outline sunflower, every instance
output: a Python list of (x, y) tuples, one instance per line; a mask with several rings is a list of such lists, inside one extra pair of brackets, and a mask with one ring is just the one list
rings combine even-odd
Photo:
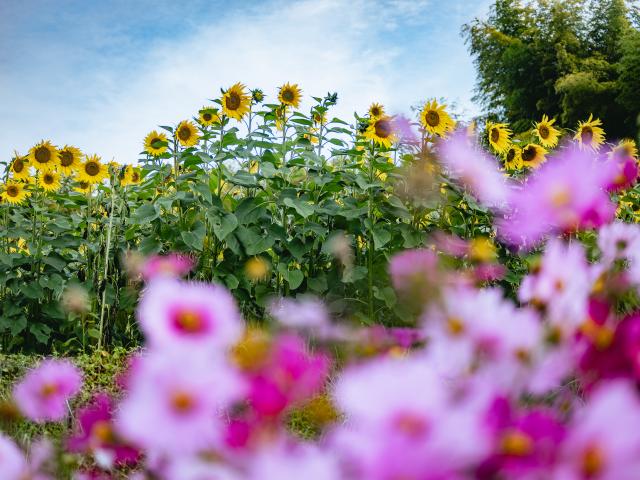
[(185, 120), (180, 122), (176, 128), (175, 132), (175, 136), (178, 141), (182, 146), (186, 147), (190, 147), (195, 145), (198, 143), (199, 139), (198, 129), (194, 123), (188, 120)]
[(378, 118), (384, 115), (385, 114), (384, 107), (378, 103), (372, 103), (369, 108), (368, 112), (370, 117), (373, 118)]
[(90, 184), (96, 184), (101, 182), (110, 175), (109, 174), (107, 166), (102, 163), (97, 155), (93, 155), (89, 156), (86, 156), (86, 160), (80, 167), (77, 173), (77, 180), (81, 182), (86, 182)]
[(124, 186), (139, 184), (141, 180), (140, 170), (128, 164), (124, 171), (123, 177), (121, 180), (121, 185)]
[(631, 157), (637, 160), (638, 154), (638, 150), (635, 141), (631, 139), (622, 139), (611, 151), (609, 156), (616, 156)]
[(60, 189), (61, 185), (60, 178), (60, 174), (56, 172), (51, 171), (49, 172), (43, 172), (39, 177), (37, 183), (44, 191), (49, 192), (54, 192)]
[(198, 120), (201, 125), (205, 126), (209, 126), (220, 122), (220, 117), (219, 117), (217, 109), (204, 107), (199, 111), (199, 118)]
[(552, 119), (550, 120), (546, 114), (543, 116), (541, 121), (536, 123), (534, 130), (535, 133), (539, 139), (541, 145), (546, 148), (553, 148), (557, 145), (560, 135), (560, 131), (553, 126), (556, 120)]
[(291, 106), (295, 108), (299, 107), (301, 96), (301, 91), (297, 84), (289, 85), (291, 84), (287, 83), (280, 87), (279, 91), (278, 100), (284, 105)]
[(73, 146), (66, 145), (59, 150), (59, 156), (60, 158), (58, 167), (61, 173), (63, 173), (66, 175), (72, 175), (79, 168), (81, 163), (82, 153), (79, 149)]
[(92, 184), (86, 181), (79, 181), (77, 186), (74, 189), (75, 191), (83, 194), (87, 194), (91, 192)]
[(522, 152), (521, 148), (517, 146), (512, 144), (508, 149), (504, 155), (504, 165), (506, 169), (511, 170), (516, 170), (523, 167), (522, 160)]
[(591, 113), (587, 122), (579, 122), (577, 131), (574, 139), (578, 141), (581, 148), (586, 147), (597, 151), (604, 142), (604, 131), (601, 127), (602, 123), (600, 119), (593, 120), (593, 116)]
[(313, 118), (313, 122), (318, 125), (326, 125), (328, 122), (326, 112), (322, 113), (317, 111), (315, 111), (312, 116)]
[(521, 164), (526, 167), (534, 168), (538, 166), (546, 160), (546, 156), (547, 150), (539, 145), (530, 143), (523, 147), (520, 154), (521, 160)]
[(25, 179), (29, 177), (29, 166), (27, 157), (23, 156), (16, 155), (11, 162), (10, 171), (14, 179)]
[(431, 134), (443, 136), (454, 128), (455, 123), (445, 109), (446, 105), (440, 105), (434, 100), (425, 104), (420, 114), (420, 121), (425, 130)]
[(392, 125), (392, 119), (388, 116), (383, 116), (376, 119), (372, 118), (364, 134), (365, 138), (385, 147), (389, 148), (394, 141), (395, 143), (396, 137)]
[(8, 181), (2, 188), (3, 192), (2, 195), (3, 201), (7, 202), (11, 204), (19, 204), (23, 202), (31, 193), (25, 188), (25, 184), (20, 182)]
[(224, 114), (239, 121), (249, 110), (251, 98), (245, 91), (245, 86), (240, 83), (236, 83), (225, 92), (224, 93), (221, 100)]
[(29, 156), (29, 161), (38, 171), (47, 171), (53, 169), (59, 165), (59, 153), (55, 146), (52, 145), (50, 141), (42, 141), (30, 149)]
[(263, 102), (264, 100), (264, 94), (262, 90), (260, 89), (255, 89), (251, 91), (253, 103), (259, 104)]
[(287, 110), (287, 105), (281, 105), (276, 107), (274, 111), (275, 119), (275, 126), (278, 131), (283, 131), (286, 118)]
[(512, 133), (507, 124), (503, 123), (497, 123), (487, 122), (487, 128), (489, 143), (497, 153), (502, 154), (510, 147), (510, 137)]
[(153, 130), (145, 137), (144, 142), (145, 151), (150, 155), (154, 156), (158, 156), (164, 153), (167, 149), (167, 136), (163, 133), (159, 133), (155, 130)]

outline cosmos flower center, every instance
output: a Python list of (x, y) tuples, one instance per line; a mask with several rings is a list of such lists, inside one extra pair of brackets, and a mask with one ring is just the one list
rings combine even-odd
[(448, 318), (446, 323), (447, 329), (450, 334), (454, 336), (458, 336), (463, 333), (465, 329), (463, 321), (458, 317), (453, 316)]
[(376, 135), (381, 138), (386, 138), (390, 136), (392, 131), (390, 122), (386, 120), (377, 120), (374, 127)]
[(14, 185), (9, 185), (6, 190), (6, 194), (11, 197), (17, 197), (19, 194), (19, 189), (18, 187)]
[(178, 134), (179, 139), (183, 141), (187, 141), (191, 136), (191, 129), (186, 126), (184, 126), (179, 129)]
[(105, 420), (101, 420), (96, 422), (92, 427), (91, 432), (92, 437), (98, 440), (102, 443), (106, 443), (112, 441), (114, 437), (112, 429), (109, 422)]
[(282, 96), (283, 100), (287, 102), (291, 102), (295, 99), (295, 95), (293, 91), (290, 89), (285, 89), (284, 91), (283, 89)]
[(546, 139), (549, 137), (550, 133), (549, 129), (547, 126), (543, 125), (539, 127), (538, 131), (541, 138)]
[(530, 437), (524, 433), (516, 430), (505, 433), (501, 440), (500, 449), (503, 454), (515, 456), (524, 456), (530, 454), (533, 449), (533, 443)]
[(550, 198), (551, 202), (554, 207), (562, 207), (567, 205), (570, 203), (571, 197), (569, 190), (566, 186), (557, 186), (551, 193)]
[(54, 183), (55, 181), (55, 180), (54, 176), (48, 173), (43, 176), (43, 183), (47, 185), (50, 185)]
[(40, 392), (41, 396), (46, 398), (52, 396), (58, 392), (58, 386), (54, 383), (45, 383), (41, 388)]
[(188, 413), (194, 409), (196, 403), (193, 397), (189, 393), (182, 391), (178, 391), (173, 394), (171, 400), (171, 405), (176, 412), (179, 413), (184, 414)]
[(44, 146), (39, 146), (35, 151), (35, 159), (40, 163), (48, 163), (51, 159), (51, 154), (50, 150), (46, 147)]
[(587, 126), (586, 126), (582, 128), (581, 133), (581, 140), (586, 143), (590, 143), (592, 141), (593, 137), (593, 131), (591, 127)]
[(497, 143), (499, 141), (500, 137), (500, 132), (498, 128), (492, 128), (491, 133), (491, 140), (493, 143)]
[(71, 165), (73, 162), (73, 154), (66, 150), (64, 150), (60, 152), (60, 162), (63, 167), (67, 167)]
[(228, 110), (236, 110), (240, 107), (241, 103), (241, 100), (240, 95), (235, 92), (230, 92), (225, 100), (225, 104)]
[(19, 173), (23, 171), (25, 167), (25, 166), (24, 162), (20, 159), (15, 159), (13, 163), (13, 168), (14, 172)]
[(425, 115), (425, 119), (426, 123), (432, 127), (435, 127), (439, 125), (440, 121), (440, 116), (437, 111), (432, 110), (428, 110)]
[(428, 423), (424, 417), (411, 413), (402, 413), (395, 418), (394, 425), (397, 430), (408, 437), (417, 439), (424, 436), (428, 429)]
[(195, 310), (189, 309), (180, 309), (174, 314), (173, 323), (177, 329), (185, 333), (194, 334), (203, 332), (207, 328), (207, 323), (201, 313)]
[(605, 461), (602, 451), (596, 446), (590, 446), (583, 452), (582, 459), (582, 473), (588, 478), (594, 477), (603, 470)]
[(86, 163), (85, 168), (84, 168), (86, 173), (91, 176), (96, 176), (100, 173), (100, 168), (96, 162), (92, 161)]

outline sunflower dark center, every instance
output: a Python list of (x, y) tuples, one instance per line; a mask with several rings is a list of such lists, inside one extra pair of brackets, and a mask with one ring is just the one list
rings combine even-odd
[(40, 163), (48, 163), (51, 159), (51, 153), (50, 151), (47, 147), (43, 146), (39, 146), (35, 151), (35, 159)]
[(89, 187), (89, 183), (87, 182), (80, 182), (79, 184), (79, 188), (82, 189), (88, 189)]
[(66, 167), (70, 166), (73, 162), (73, 155), (70, 151), (66, 150), (64, 150), (60, 152), (60, 160), (62, 167)]
[(150, 141), (151, 146), (155, 146), (156, 148), (160, 148), (160, 145), (156, 145), (160, 142), (162, 142), (162, 139), (155, 137), (157, 138), (153, 138), (151, 142)]
[(586, 126), (582, 128), (581, 133), (581, 137), (582, 141), (586, 143), (590, 143), (593, 138), (593, 131), (591, 127), (587, 126)]
[(204, 121), (208, 122), (212, 120), (212, 114), (208, 112), (204, 112), (202, 117)]
[(497, 143), (499, 141), (500, 137), (500, 132), (498, 128), (492, 128), (491, 133), (491, 140), (493, 143)]
[(295, 95), (292, 89), (285, 89), (284, 91), (283, 89), (282, 96), (283, 100), (287, 102), (291, 102), (295, 99)]
[(140, 177), (138, 172), (133, 172), (131, 177), (133, 182), (138, 182), (138, 181)]
[(379, 120), (375, 122), (375, 132), (378, 137), (382, 138), (386, 138), (391, 135), (392, 131), (391, 125), (389, 121), (385, 120)]
[(47, 185), (49, 185), (53, 184), (55, 180), (54, 176), (48, 173), (43, 176), (43, 183)]
[(371, 111), (371, 115), (374, 116), (379, 116), (381, 112), (380, 111), (379, 107), (372, 107)]
[(541, 138), (546, 139), (549, 137), (550, 133), (549, 129), (547, 126), (543, 125), (539, 127), (538, 131)]
[(100, 167), (99, 166), (96, 162), (91, 161), (86, 163), (85, 167), (85, 171), (88, 175), (92, 176), (96, 176), (98, 175), (100, 171)]
[(507, 161), (510, 162), (514, 159), (516, 154), (516, 150), (512, 148), (508, 152), (506, 158)]
[(230, 92), (225, 101), (225, 104), (228, 110), (236, 110), (240, 107), (241, 103), (241, 100), (240, 95), (235, 92)]
[(190, 128), (186, 126), (182, 126), (179, 130), (178, 133), (179, 140), (186, 141), (191, 137), (191, 132)]
[(6, 194), (11, 197), (17, 197), (19, 194), (19, 188), (14, 185), (9, 185), (6, 190)]
[(433, 110), (429, 110), (425, 115), (425, 117), (426, 123), (432, 127), (435, 127), (439, 125), (440, 121), (440, 118), (439, 113)]
[(13, 171), (16, 173), (20, 173), (24, 170), (25, 166), (24, 162), (20, 159), (16, 158), (13, 163)]
[(536, 151), (535, 147), (530, 146), (532, 147), (527, 147), (523, 150), (521, 155), (523, 161), (530, 161), (534, 159), (536, 155)]

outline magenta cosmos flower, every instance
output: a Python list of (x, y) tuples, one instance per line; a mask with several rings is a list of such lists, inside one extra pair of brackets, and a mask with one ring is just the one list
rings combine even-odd
[(501, 237), (510, 244), (526, 248), (530, 248), (552, 232), (561, 233), (574, 231), (578, 229), (596, 228), (611, 220), (615, 214), (615, 206), (605, 189), (613, 164), (600, 161), (592, 152), (570, 148), (548, 161), (517, 189), (512, 190), (509, 200), (509, 212), (505, 220), (498, 222), (498, 230)]
[(13, 395), (18, 407), (25, 416), (36, 422), (57, 421), (64, 419), (68, 412), (68, 401), (79, 392), (82, 385), (82, 375), (79, 369), (67, 360), (61, 360), (49, 359), (44, 361), (37, 367), (28, 372), (20, 382), (15, 386)]
[(234, 299), (226, 289), (220, 286), (194, 282), (163, 279), (152, 282), (144, 292), (137, 313), (139, 323), (151, 348), (178, 345), (190, 347), (203, 347), (223, 351), (239, 340), (242, 333), (242, 321)]
[(440, 142), (438, 146), (439, 158), (453, 179), (460, 181), (484, 206), (492, 208), (501, 208), (505, 207), (510, 194), (511, 184), (499, 170), (499, 166), (495, 159), (481, 149), (474, 140), (467, 135), (465, 129), (460, 129), (448, 138)]
[(115, 464), (132, 464), (136, 462), (140, 455), (138, 451), (124, 443), (115, 432), (112, 420), (113, 412), (113, 406), (110, 397), (103, 393), (95, 396), (91, 404), (77, 411), (78, 424), (75, 435), (68, 440), (68, 449), (73, 452), (92, 452), (104, 468), (110, 468)]
[(244, 383), (234, 369), (223, 359), (206, 351), (182, 348), (175, 348), (152, 352), (139, 358), (130, 375), (128, 393), (117, 412), (115, 421), (116, 431), (128, 441), (155, 457), (195, 453), (216, 447), (224, 434), (222, 414), (227, 407), (240, 398), (244, 391)]

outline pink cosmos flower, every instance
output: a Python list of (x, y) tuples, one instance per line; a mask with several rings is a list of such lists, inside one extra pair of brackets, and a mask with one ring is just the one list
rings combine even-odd
[(632, 187), (637, 181), (639, 172), (637, 160), (633, 156), (620, 152), (611, 151), (608, 155), (609, 158), (602, 160), (613, 164), (611, 176), (607, 185), (607, 189), (610, 191), (617, 191), (626, 189)]
[(14, 387), (13, 396), (21, 412), (30, 419), (38, 423), (49, 421), (59, 421), (65, 418), (68, 412), (68, 401), (79, 392), (82, 385), (82, 375), (79, 369), (67, 360), (48, 359), (41, 362), (39, 366), (29, 371), (19, 383)]
[(24, 479), (28, 468), (27, 463), (21, 451), (12, 440), (0, 433), (0, 472), (2, 472), (2, 478), (6, 480), (20, 480)]
[(240, 339), (242, 332), (242, 321), (234, 299), (224, 287), (194, 282), (186, 282), (165, 279), (152, 282), (143, 293), (137, 314), (140, 325), (150, 347), (159, 348), (175, 345), (182, 345), (196, 348), (204, 347), (222, 352)]
[(78, 422), (76, 433), (68, 440), (68, 449), (73, 452), (89, 452), (94, 453), (97, 461), (104, 468), (110, 468), (118, 464), (132, 464), (138, 461), (140, 453), (132, 447), (127, 445), (119, 438), (115, 431), (112, 420), (113, 412), (113, 406), (110, 397), (103, 393), (95, 396), (91, 404), (79, 410), (77, 414)]
[(465, 129), (460, 129), (448, 138), (441, 141), (438, 146), (439, 158), (453, 179), (460, 181), (484, 206), (491, 208), (504, 208), (510, 195), (511, 186), (509, 181), (499, 170), (499, 166), (495, 159), (481, 149), (474, 140), (467, 135)]
[(297, 299), (281, 298), (271, 302), (268, 308), (269, 313), (284, 327), (310, 330), (318, 332), (326, 331), (330, 325), (329, 314), (324, 304), (316, 298), (309, 296), (303, 296)]
[(520, 286), (518, 295), (521, 302), (529, 302), (538, 307), (543, 307), (550, 323), (566, 339), (568, 335), (572, 335), (575, 331), (584, 321), (587, 315), (588, 298), (593, 285), (593, 280), (583, 246), (578, 243), (566, 243), (560, 240), (552, 240), (547, 245), (539, 266), (534, 273), (527, 275), (523, 280)]
[(171, 253), (167, 255), (154, 255), (146, 259), (141, 269), (141, 274), (144, 280), (148, 282), (154, 279), (163, 278), (178, 278), (183, 277), (189, 273), (193, 268), (195, 263), (193, 259), (187, 255), (176, 253)]
[(414, 291), (420, 292), (426, 289), (436, 288), (438, 282), (440, 278), (439, 272), (437, 255), (434, 251), (426, 249), (413, 249), (403, 251), (394, 255), (390, 261), (389, 270), (393, 286), (396, 290), (410, 293)]
[(406, 117), (402, 115), (397, 115), (392, 118), (392, 129), (395, 133), (399, 139), (401, 143), (408, 144), (416, 144), (420, 141), (417, 134), (413, 127), (414, 124)]
[(360, 366), (350, 367), (342, 373), (334, 388), (334, 397), (338, 406), (346, 415), (347, 423), (334, 433), (331, 444), (334, 451), (340, 452), (349, 468), (357, 473), (356, 478), (383, 480), (394, 478), (445, 479), (452, 478), (482, 459), (487, 454), (488, 438), (479, 414), (487, 407), (480, 400), (484, 395), (456, 397), (423, 355), (410, 355), (401, 359), (389, 357), (377, 359)]
[(622, 381), (615, 381), (601, 386), (594, 392), (589, 401), (575, 417), (572, 422), (566, 439), (560, 451), (561, 462), (550, 478), (561, 480), (569, 479), (628, 480), (640, 478), (640, 436), (637, 428), (640, 423), (640, 405), (636, 388), (632, 384)]
[(598, 236), (598, 246), (602, 254), (601, 260), (605, 267), (609, 267), (614, 261), (623, 259), (634, 260), (640, 255), (640, 226), (619, 221), (615, 221), (599, 229)]
[(196, 456), (180, 456), (172, 458), (168, 466), (165, 466), (159, 474), (160, 478), (167, 480), (244, 480), (245, 476), (234, 470), (218, 462), (208, 461), (206, 459)]
[(611, 164), (599, 161), (591, 151), (568, 148), (564, 153), (555, 156), (543, 165), (517, 189), (513, 189), (509, 198), (510, 211), (505, 219), (498, 222), (498, 232), (505, 242), (525, 248), (530, 248), (552, 232), (565, 233), (579, 229), (596, 228), (611, 220), (615, 214), (615, 207), (604, 187), (612, 169)]
[(258, 453), (256, 457), (251, 461), (248, 474), (245, 478), (249, 480), (263, 480), (267, 479), (288, 480), (299, 480), (302, 476), (307, 480), (337, 480), (343, 477), (336, 456), (315, 446), (299, 444), (290, 446), (275, 446)]
[(117, 433), (136, 446), (146, 450), (147, 454), (158, 457), (194, 453), (212, 448), (220, 444), (224, 433), (222, 412), (243, 395), (245, 385), (237, 372), (223, 359), (204, 350), (182, 347), (150, 352), (139, 359), (130, 375), (129, 389), (116, 414), (115, 425)]

